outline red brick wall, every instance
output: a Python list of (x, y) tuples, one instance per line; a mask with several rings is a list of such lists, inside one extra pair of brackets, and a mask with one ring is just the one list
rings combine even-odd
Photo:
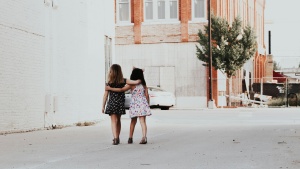
[[(132, 0), (131, 7), (131, 18), (133, 25), (121, 26), (116, 26), (116, 45), (121, 44), (139, 44), (162, 43), (167, 43), (194, 42), (198, 40), (198, 36), (197, 34), (199, 29), (205, 30), (204, 29), (205, 22), (193, 23), (189, 23), (192, 17), (192, 11), (191, 6), (192, 0), (179, 0), (179, 23), (155, 24), (142, 24), (144, 16), (143, 15), (144, 5), (143, 7), (144, 1), (142, 0)], [(254, 78), (264, 77), (266, 71), (265, 68), (265, 56), (256, 54), (254, 58)], [(228, 19), (229, 19), (230, 10), (228, 4), (229, 0), (223, 0), (226, 1), (225, 6), (222, 6), (222, 1), (212, 0), (211, 1), (212, 12), (215, 14), (219, 13), (223, 15)], [(218, 90), (217, 81), (213, 81), (213, 97), (217, 105)], [(213, 70), (213, 78), (218, 78), (217, 71)], [(260, 4), (262, 0), (255, 0), (255, 4)], [(226, 13), (222, 14), (222, 8), (226, 8)], [(234, 10), (233, 15), (237, 17), (237, 10)], [(248, 20), (248, 12), (246, 17), (245, 15), (244, 20)], [(237, 3), (240, 1), (233, 0), (232, 3)], [(233, 5), (233, 7), (237, 7), (239, 5)], [(217, 11), (218, 5), (220, 12)], [(255, 23), (254, 21), (254, 26), (256, 26)], [(209, 93), (207, 96), (209, 97)]]
[(142, 4), (143, 4), (141, 0), (133, 0), (134, 4), (133, 7), (134, 11), (133, 15), (134, 27), (134, 40), (135, 44), (141, 44), (141, 26), (143, 14), (142, 8)]
[(189, 4), (187, 0), (183, 1), (180, 1), (180, 12), (181, 28), (181, 41), (184, 42), (188, 42), (188, 28), (189, 14), (189, 10), (188, 6)]

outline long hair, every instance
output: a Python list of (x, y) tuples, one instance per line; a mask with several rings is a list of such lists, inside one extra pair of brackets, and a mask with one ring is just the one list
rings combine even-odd
[(143, 70), (138, 68), (134, 68), (132, 71), (130, 78), (132, 80), (136, 80), (140, 79), (141, 80), (141, 84), (145, 86), (146, 86), (146, 82), (144, 78)]
[(108, 78), (108, 83), (112, 84), (113, 83), (118, 84), (123, 83), (124, 79), (123, 78), (122, 69), (121, 71), (121, 66), (117, 64), (113, 64), (110, 68), (110, 70)]

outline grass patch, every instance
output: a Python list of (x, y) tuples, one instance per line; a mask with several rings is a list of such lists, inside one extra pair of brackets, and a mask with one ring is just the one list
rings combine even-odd
[(91, 126), (95, 124), (95, 122), (80, 122), (76, 123), (76, 126)]
[(268, 106), (282, 106), (286, 104), (286, 98), (275, 98), (273, 99), (268, 102)]

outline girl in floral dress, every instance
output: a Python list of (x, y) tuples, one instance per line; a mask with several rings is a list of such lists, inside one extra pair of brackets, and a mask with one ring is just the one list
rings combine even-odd
[(116, 88), (106, 87), (106, 90), (110, 90), (116, 92), (123, 92), (127, 90), (131, 89), (132, 97), (130, 104), (129, 113), (131, 120), (129, 137), (128, 142), (130, 145), (133, 141), (133, 135), (136, 123), (137, 123), (137, 119), (138, 117), (141, 125), (142, 131), (143, 136), (141, 142), (140, 140), (140, 144), (146, 144), (147, 142), (147, 133), (146, 116), (150, 116), (151, 114), (150, 108), (149, 105), (149, 97), (145, 79), (144, 80), (143, 70), (138, 68), (134, 68), (131, 75), (130, 79), (133, 80), (141, 80), (141, 84), (135, 85), (128, 85), (122, 88)]

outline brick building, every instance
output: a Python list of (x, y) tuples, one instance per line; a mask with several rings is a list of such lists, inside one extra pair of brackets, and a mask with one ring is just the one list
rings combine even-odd
[[(158, 85), (165, 89), (175, 93), (177, 100), (177, 106), (182, 107), (207, 107), (208, 85), (208, 71), (203, 62), (198, 60), (196, 56), (196, 48), (197, 34), (199, 29), (203, 30), (207, 22), (207, 0), (115, 0), (115, 5), (116, 39), (115, 37), (116, 51), (115, 62), (121, 64), (125, 75), (129, 77), (132, 66), (145, 68), (145, 74), (148, 85)], [(237, 77), (242, 78), (245, 74), (249, 77), (256, 78), (264, 77), (266, 73), (266, 53), (264, 43), (264, 18), (265, 0), (211, 0), (213, 13), (217, 15), (225, 18), (231, 23), (236, 16), (241, 16), (243, 23), (243, 27), (249, 24), (256, 30), (258, 49), (254, 57), (245, 64), (242, 70), (237, 72)], [(224, 86), (219, 80), (213, 81), (213, 96), (218, 106), (218, 93)], [(218, 71), (213, 70), (213, 78), (218, 79), (224, 76)], [(234, 87), (242, 88), (240, 84), (236, 82)]]

